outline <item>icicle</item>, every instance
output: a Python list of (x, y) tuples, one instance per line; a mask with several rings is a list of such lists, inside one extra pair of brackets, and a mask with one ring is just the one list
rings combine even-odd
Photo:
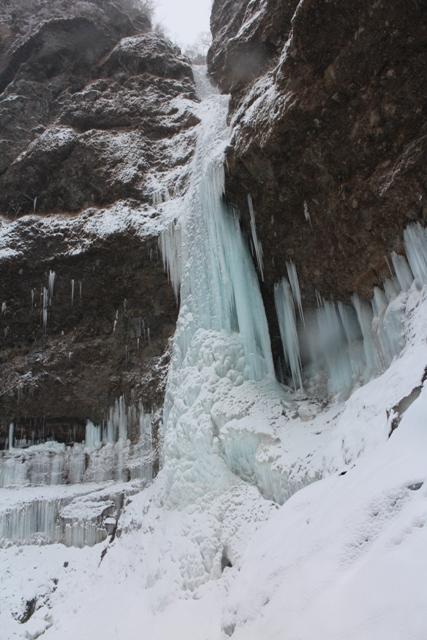
[(304, 201), (304, 216), (306, 221), (311, 225), (311, 218), (309, 210), (307, 201)]
[(44, 332), (46, 335), (47, 328), (48, 316), (49, 296), (49, 292), (47, 288), (43, 286), (43, 291), (42, 298), (43, 296), (42, 305), (42, 323)]
[(262, 246), (258, 239), (257, 234), (255, 217), (255, 213), (253, 205), (253, 201), (251, 195), (247, 193), (247, 199), (250, 216), (250, 224), (252, 240), (255, 251), (255, 254), (259, 271), (261, 276), (262, 281), (264, 281), (263, 264), (263, 253)]
[(81, 302), (82, 300), (82, 290), (83, 284), (82, 286), (82, 281), (79, 280), (78, 285), (79, 283), (79, 296)]
[[(237, 219), (223, 206), (222, 197), (224, 186), (224, 170), (222, 159), (218, 157), (211, 162), (192, 196), (188, 220), (185, 221), (185, 232), (179, 226), (169, 227), (161, 236), (161, 249), (175, 292), (180, 288), (181, 308), (185, 308), (191, 318), (184, 331), (178, 332), (181, 353), (183, 358), (196, 331), (201, 328), (240, 334), (249, 376), (256, 379), (274, 375), (274, 371), (267, 323), (257, 277)], [(185, 275), (181, 270), (185, 264)]]
[(34, 500), (30, 502), (21, 504), (16, 507), (7, 510), (0, 513), (0, 539), (8, 540), (15, 542), (30, 544), (34, 541), (36, 536), (46, 543), (52, 543), (58, 541), (60, 537), (57, 522), (61, 500)]
[(179, 293), (182, 274), (181, 240), (180, 228), (174, 223), (172, 223), (161, 233), (159, 241), (164, 267), (168, 274), (169, 280), (173, 288), (176, 299), (179, 300)]
[(56, 275), (54, 271), (49, 271), (48, 280), (49, 301), (49, 305), (51, 305), (53, 297), (55, 279)]
[(304, 323), (304, 317), (302, 304), (301, 293), (300, 289), (298, 276), (296, 268), (294, 263), (291, 261), (287, 263), (287, 269), (288, 277), (292, 292), (294, 300), (298, 308), (300, 318)]
[(417, 223), (407, 227), (404, 233), (404, 242), (407, 256), (410, 266), (419, 286), (427, 284), (427, 230)]
[(14, 445), (14, 432), (15, 426), (13, 422), (9, 424), (9, 431), (8, 444), (9, 450), (12, 450)]
[(6, 302), (2, 302), (1, 310), (1, 314), (4, 315), (6, 312), (7, 308), (7, 304)]
[(74, 304), (75, 290), (75, 280), (73, 279), (71, 279), (71, 306), (75, 305)]
[(319, 292), (316, 289), (315, 291), (316, 303), (318, 308), (320, 308), (323, 304), (323, 299)]
[(363, 347), (365, 355), (367, 367), (365, 374), (365, 381), (369, 380), (372, 376), (380, 370), (380, 365), (377, 350), (375, 347), (374, 338), (372, 328), (373, 315), (369, 304), (361, 300), (359, 296), (356, 294), (351, 297), (355, 309), (362, 334), (363, 340)]
[(398, 355), (403, 347), (403, 333), (401, 305), (389, 303), (385, 294), (381, 289), (375, 286), (372, 304), (374, 313), (373, 326), (374, 334), (376, 337), (376, 343), (382, 370), (389, 366), (395, 356)]
[(389, 278), (384, 281), (384, 289), (386, 297), (388, 302), (392, 302), (398, 295), (400, 291), (400, 287), (398, 282), (396, 278)]
[(290, 286), (285, 277), (281, 282), (275, 285), (274, 290), (275, 303), (285, 360), (290, 368), (294, 389), (303, 389), (302, 379), (300, 349), (295, 314), (295, 309)]
[[(346, 340), (347, 348), (350, 364), (352, 371), (352, 383), (354, 384), (363, 379), (366, 368), (366, 362), (363, 347), (363, 338), (355, 309), (351, 306), (340, 302), (337, 306), (343, 329)], [(349, 387), (348, 391), (352, 390)]]
[(411, 287), (414, 277), (409, 266), (407, 261), (405, 257), (397, 254), (394, 251), (391, 256), (392, 261), (395, 272), (400, 286), (402, 291), (406, 291)]
[[(323, 301), (316, 290), (317, 310), (310, 314), (305, 327), (301, 327), (297, 343), (295, 314), (290, 303), (288, 286), (285, 280), (275, 287), (275, 298), (285, 357), (291, 369), (294, 385), (298, 385), (298, 375), (302, 376), (300, 361), (304, 361), (304, 376), (310, 386), (318, 390), (326, 384), (330, 393), (348, 393), (356, 383), (365, 382), (385, 369), (400, 352), (404, 345), (403, 318), (402, 302), (398, 293), (407, 291), (411, 286), (415, 277), (418, 288), (427, 282), (427, 231), (418, 224), (408, 226), (404, 233), (404, 238), (409, 264), (404, 256), (393, 253), (391, 259), (395, 275), (394, 277), (388, 259), (385, 259), (393, 276), (385, 280), (384, 289), (374, 288), (371, 304), (363, 301), (356, 295), (352, 296), (353, 309), (341, 303), (336, 304)], [(302, 318), (301, 300), (295, 266), (291, 263), (286, 264), (294, 302), (298, 307)], [(299, 351), (295, 352), (295, 344), (299, 344)], [(284, 320), (285, 308), (287, 321)]]
[(153, 449), (152, 426), (152, 421), (153, 419), (151, 414), (145, 414), (142, 402), (139, 408), (139, 422), (140, 440), (142, 444), (142, 462), (141, 477), (148, 484), (153, 479)]
[(85, 430), (85, 447), (89, 449), (96, 449), (100, 447), (102, 443), (101, 434), (101, 430), (99, 426), (94, 425), (92, 421), (87, 420)]
[(330, 395), (347, 394), (351, 388), (355, 377), (354, 366), (351, 359), (356, 353), (353, 342), (358, 334), (356, 329), (357, 321), (345, 305), (340, 306), (328, 301), (323, 301), (320, 307), (308, 315), (301, 339), (302, 348), (307, 362), (305, 366), (305, 375), (310, 385), (317, 390), (328, 391)]
[(31, 309), (35, 308), (34, 307), (35, 294), (35, 290), (33, 289), (31, 289)]
[(119, 317), (119, 311), (117, 308), (116, 312), (115, 317), (113, 324), (113, 334), (115, 334)]

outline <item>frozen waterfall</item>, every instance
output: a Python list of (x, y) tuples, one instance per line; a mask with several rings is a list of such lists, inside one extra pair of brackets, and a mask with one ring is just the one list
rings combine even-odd
[[(180, 291), (181, 311), (175, 341), (175, 355), (178, 350), (183, 361), (195, 334), (200, 328), (239, 335), (244, 350), (246, 373), (252, 380), (274, 375), (268, 327), (256, 272), (236, 215), (229, 211), (223, 201), (224, 187), (224, 149), (230, 134), (226, 122), (229, 97), (219, 95), (199, 68), (195, 70), (196, 80), (201, 100), (202, 123), (193, 164), (191, 184), (180, 218), (162, 233), (161, 248), (171, 281), (176, 291)], [(257, 249), (257, 258), (260, 263), (260, 251)]]
[[(174, 222), (164, 231), (160, 244), (171, 281), (180, 299), (180, 310), (174, 342), (166, 394), (163, 427), (163, 461), (173, 502), (187, 501), (235, 482), (235, 478), (225, 463), (216, 429), (213, 409), (217, 400), (239, 385), (255, 381), (276, 384), (267, 321), (255, 267), (236, 215), (228, 209), (224, 201), (224, 153), (230, 134), (227, 124), (228, 97), (220, 95), (211, 85), (203, 68), (195, 68), (195, 77), (201, 101), (198, 114), (201, 121), (189, 188)], [(252, 451), (254, 445), (241, 438), (241, 459), (246, 455), (245, 445)], [(259, 246), (256, 257), (261, 271), (261, 250)]]

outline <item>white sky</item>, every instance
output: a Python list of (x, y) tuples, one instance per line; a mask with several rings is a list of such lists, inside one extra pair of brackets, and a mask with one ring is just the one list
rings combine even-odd
[(209, 23), (212, 0), (155, 0), (155, 4), (157, 9), (154, 21), (159, 22), (165, 27), (169, 36), (180, 45), (193, 44), (198, 34), (202, 31), (209, 31)]

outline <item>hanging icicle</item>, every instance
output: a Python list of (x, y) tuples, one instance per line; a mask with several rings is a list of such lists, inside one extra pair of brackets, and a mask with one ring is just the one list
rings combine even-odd
[(286, 263), (288, 277), (291, 288), (294, 301), (297, 306), (300, 318), (303, 323), (304, 321), (304, 316), (303, 311), (301, 294), (298, 276), (296, 268), (294, 263), (291, 261)]
[(247, 199), (250, 216), (250, 224), (252, 240), (256, 259), (259, 271), (261, 276), (261, 280), (264, 281), (263, 264), (263, 251), (262, 246), (258, 239), (256, 227), (255, 214), (252, 197), (248, 193)]
[(311, 312), (308, 319), (297, 328), (293, 303), (298, 307), (300, 318), (304, 321), (298, 277), (295, 265), (291, 262), (287, 263), (287, 272), (290, 284), (285, 278), (275, 286), (275, 301), (285, 359), (290, 369), (293, 386), (299, 388), (301, 379), (306, 379), (308, 388), (319, 391), (325, 388), (330, 395), (348, 395), (355, 385), (364, 383), (387, 368), (404, 347), (402, 299), (398, 295), (404, 295), (412, 286), (415, 278), (416, 285), (420, 287), (427, 283), (427, 231), (418, 224), (412, 224), (404, 231), (404, 238), (407, 257), (395, 253), (391, 254), (392, 276), (384, 281), (383, 289), (375, 286), (370, 304), (356, 295), (352, 296), (350, 305), (325, 301), (316, 291), (317, 309)]
[(294, 303), (290, 285), (284, 277), (281, 282), (275, 285), (274, 292), (275, 302), (285, 360), (290, 369), (294, 389), (303, 389), (300, 350)]

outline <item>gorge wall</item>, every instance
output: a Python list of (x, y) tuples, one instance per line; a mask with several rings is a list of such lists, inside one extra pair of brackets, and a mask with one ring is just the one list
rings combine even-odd
[(265, 299), (275, 354), (280, 350), (272, 287), (286, 272), (286, 263), (293, 260), (298, 272), (304, 305), (313, 305), (317, 293), (324, 298), (346, 301), (353, 292), (370, 299), (374, 287), (390, 276), (389, 252), (402, 253), (402, 231), (411, 221), (427, 222), (427, 182), (425, 164), (427, 147), (425, 70), (426, 66), (427, 11), (425, 2), (359, 0), (351, 3), (321, 0), (253, 0), (214, 0), (211, 24), (214, 40), (208, 56), (210, 74), (223, 90), (232, 94), (230, 120), (234, 134), (226, 156), (226, 199), (240, 211), (249, 236), (250, 220), (248, 193), (252, 198), (258, 237), (263, 249)]
[(66, 443), (83, 440), (86, 420), (102, 423), (116, 399), (124, 395), (128, 405), (142, 402), (149, 411), (162, 407), (169, 339), (175, 330), (177, 306), (160, 257), (157, 240), (163, 223), (156, 206), (171, 193), (185, 191), (188, 165), (194, 149), (194, 130), (197, 120), (190, 107), (196, 100), (191, 66), (176, 47), (152, 31), (149, 14), (144, 7), (130, 0), (77, 2), (34, 0), (2, 3), (0, 15), (0, 448), (4, 447), (10, 422), (14, 422), (16, 438), (38, 441), (53, 438)]
[[(170, 196), (185, 193), (198, 120), (192, 107), (197, 101), (190, 64), (170, 42), (151, 30), (149, 12), (133, 0), (76, 2), (36, 0), (3, 4), (0, 15), (0, 298), (1, 312), (0, 447), (5, 445), (11, 421), (19, 439), (83, 441), (86, 421), (102, 422), (118, 397), (153, 410), (162, 407), (169, 341), (175, 329), (178, 308), (158, 250), (158, 236), (170, 221), (159, 206)], [(210, 73), (223, 92), (231, 92), (230, 115), (232, 138), (226, 154), (226, 200), (239, 211), (250, 243), (252, 201), (257, 236), (263, 253), (262, 287), (275, 359), (280, 359), (281, 344), (274, 300), (274, 286), (286, 274), (289, 262), (296, 264), (304, 307), (313, 306), (317, 297), (346, 302), (354, 292), (367, 299), (390, 272), (389, 252), (403, 252), (402, 233), (407, 224), (426, 219), (425, 124), (425, 63), (426, 14), (423, 2), (358, 2), (345, 9), (336, 1), (215, 0), (211, 20), (213, 43), (207, 59)]]

